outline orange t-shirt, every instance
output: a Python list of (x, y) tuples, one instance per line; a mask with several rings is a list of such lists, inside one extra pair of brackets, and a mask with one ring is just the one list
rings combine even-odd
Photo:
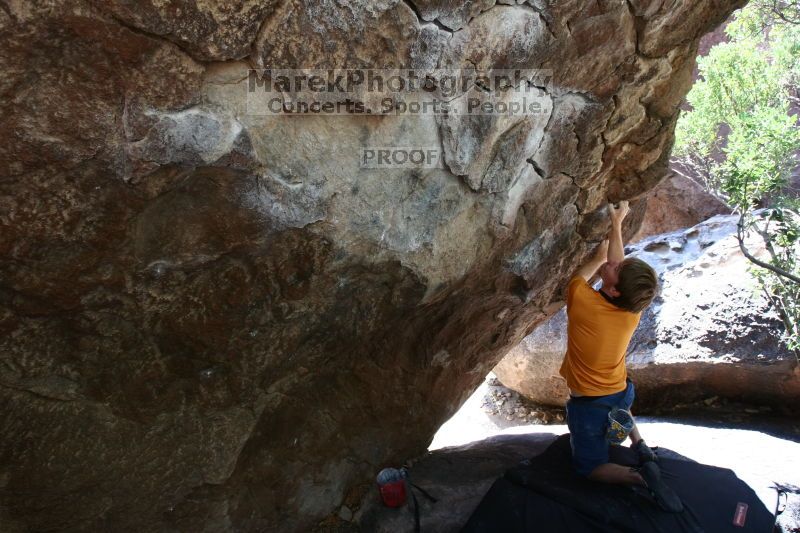
[(580, 276), (575, 276), (569, 282), (567, 292), (568, 339), (566, 353), (559, 372), (566, 379), (568, 387), (581, 395), (596, 396), (616, 393), (625, 389), (627, 375), (625, 363), (625, 355), (632, 335), (639, 322), (641, 313), (633, 313), (617, 307), (605, 299), (603, 295), (596, 291)]

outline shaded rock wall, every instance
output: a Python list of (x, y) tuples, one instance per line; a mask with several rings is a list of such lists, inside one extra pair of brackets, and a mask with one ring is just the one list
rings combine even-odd
[[(0, 4), (0, 109), (0, 482), (0, 519), (3, 531), (56, 529), (66, 531), (305, 531), (353, 495), (382, 465), (423, 451), (437, 427), (450, 416), (500, 358), (546, 316), (571, 272), (606, 230), (601, 204), (643, 194), (663, 177), (679, 103), (688, 89), (698, 40), (744, 1), (677, 2), (533, 1), (521, 5), (444, 1), (213, 1), (40, 0)], [(554, 71), (545, 116), (304, 117), (249, 116), (244, 105), (248, 67), (539, 68)], [(446, 168), (392, 173), (358, 168), (361, 147), (410, 143), (443, 147)]]

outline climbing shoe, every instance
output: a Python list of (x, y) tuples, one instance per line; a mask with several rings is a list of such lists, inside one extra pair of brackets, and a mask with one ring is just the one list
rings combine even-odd
[(668, 512), (678, 513), (683, 511), (683, 505), (680, 499), (670, 487), (663, 482), (658, 465), (652, 461), (647, 461), (638, 471), (641, 476), (644, 480), (651, 495), (662, 509)]
[(637, 453), (639, 465), (644, 465), (646, 462), (651, 461), (658, 462), (658, 456), (655, 451), (648, 446), (642, 438), (636, 444), (631, 446), (632, 450)]

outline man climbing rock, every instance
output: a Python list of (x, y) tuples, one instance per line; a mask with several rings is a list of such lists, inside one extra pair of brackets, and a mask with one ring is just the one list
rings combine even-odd
[[(634, 385), (627, 377), (625, 356), (629, 342), (644, 310), (656, 295), (658, 283), (655, 271), (644, 261), (633, 258), (625, 259), (622, 238), (622, 223), (629, 210), (628, 201), (622, 201), (618, 206), (608, 205), (611, 227), (608, 238), (602, 242), (592, 259), (580, 268), (568, 284), (567, 295), (568, 336), (567, 349), (560, 371), (571, 392), (566, 408), (574, 466), (578, 473), (594, 481), (646, 486), (662, 508), (674, 512), (681, 512), (681, 501), (661, 479), (656, 455), (645, 443), (635, 425), (630, 430), (631, 446), (638, 454), (642, 468), (634, 469), (609, 462), (608, 415), (614, 408), (629, 411), (634, 399)], [(598, 292), (589, 284), (597, 274), (603, 284)]]

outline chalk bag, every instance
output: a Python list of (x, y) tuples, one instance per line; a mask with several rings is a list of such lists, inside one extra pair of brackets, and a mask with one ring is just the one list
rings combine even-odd
[(612, 444), (622, 444), (628, 437), (634, 426), (634, 421), (631, 413), (627, 410), (613, 407), (608, 415), (608, 427), (606, 436), (606, 440)]

